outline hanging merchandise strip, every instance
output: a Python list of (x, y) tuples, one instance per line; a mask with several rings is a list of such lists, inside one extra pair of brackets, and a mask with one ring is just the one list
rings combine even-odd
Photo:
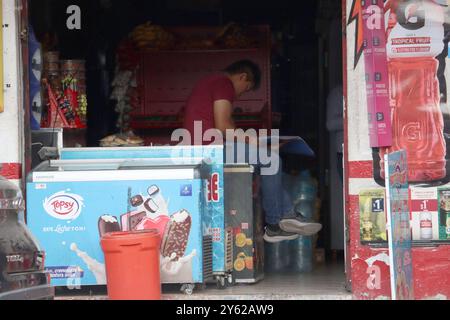
[(387, 62), (385, 26), (383, 11), (383, 0), (376, 0), (371, 2), (363, 2), (363, 20), (364, 42), (363, 41), (366, 73), (366, 89), (368, 111), (370, 144), (372, 148), (381, 147), (388, 147), (392, 145), (392, 125), (390, 117), (389, 92), (389, 83)]

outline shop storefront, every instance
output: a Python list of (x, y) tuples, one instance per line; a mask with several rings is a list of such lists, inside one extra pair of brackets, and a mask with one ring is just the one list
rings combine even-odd
[[(148, 22), (145, 5), (134, 11), (102, 1), (68, 7), (61, 2), (52, 9), (53, 1), (34, 2), (3, 0), (4, 48), (4, 103), (0, 102), (0, 132), (4, 133), (7, 151), (0, 157), (1, 175), (16, 181), (28, 192), (28, 224), (48, 252), (46, 261), (55, 286), (77, 288), (107, 284), (99, 238), (107, 232), (157, 229), (190, 230), (192, 238), (162, 241), (163, 284), (181, 284), (184, 292), (198, 298), (255, 295), (260, 298), (392, 299), (391, 286), (396, 286), (396, 299), (449, 299), (450, 279), (444, 275), (450, 264), (447, 203), (450, 196), (447, 143), (448, 112), (446, 22), (450, 19), (446, 1), (342, 0), (342, 7), (325, 0), (316, 6), (309, 37), (295, 29), (299, 23), (280, 23), (289, 8), (270, 4), (252, 24), (223, 22), (246, 19), (228, 13), (228, 18), (216, 18), (232, 9), (220, 3), (197, 5), (198, 17), (187, 0), (183, 5), (163, 4), (152, 6), (157, 23)], [(318, 237), (308, 237), (272, 247), (262, 241), (263, 220), (251, 167), (222, 167), (223, 148), (180, 148), (170, 144), (171, 133), (183, 124), (184, 106), (196, 81), (207, 73), (219, 71), (238, 59), (252, 59), (262, 68), (262, 88), (239, 99), (234, 110), (236, 123), (243, 129), (280, 128), (283, 135), (302, 136), (316, 154), (315, 159), (286, 155), (286, 186), (302, 210), (325, 227)], [(408, 193), (406, 207), (395, 206), (396, 183), (385, 184), (390, 175), (384, 155), (406, 150)], [(187, 16), (185, 25), (176, 22), (165, 10)], [(111, 23), (121, 7), (126, 21)], [(403, 213), (400, 230), (396, 234), (397, 213)], [(252, 212), (244, 217), (236, 217), (239, 210)], [(181, 162), (169, 167), (173, 154)], [(404, 254), (393, 256), (401, 243)], [(343, 129), (333, 128), (333, 116)], [(343, 189), (338, 174), (343, 166)], [(240, 197), (225, 194), (237, 189)], [(181, 296), (168, 293), (168, 298), (177, 300)], [(332, 15), (338, 6), (343, 15)], [(45, 159), (54, 162), (36, 167)], [(341, 248), (346, 262), (338, 258)], [(106, 15), (93, 19), (94, 12)], [(270, 9), (277, 18), (269, 19)], [(198, 195), (198, 201), (185, 201)], [(329, 109), (336, 105), (336, 116)], [(249, 199), (245, 206), (239, 198)], [(199, 27), (201, 20), (209, 27)], [(343, 165), (338, 162), (343, 152)]]

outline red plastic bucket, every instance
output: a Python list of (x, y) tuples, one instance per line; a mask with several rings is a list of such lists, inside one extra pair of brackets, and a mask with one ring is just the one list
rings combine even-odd
[(105, 260), (108, 292), (109, 299), (114, 300), (161, 300), (160, 263), (160, 251), (159, 247), (160, 239), (159, 233), (155, 230), (147, 230), (142, 232), (127, 232), (107, 233), (101, 240), (101, 246), (105, 256)]

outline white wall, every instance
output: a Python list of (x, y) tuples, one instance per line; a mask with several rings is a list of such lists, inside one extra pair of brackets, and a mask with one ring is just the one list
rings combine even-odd
[(18, 30), (18, 13), (15, 0), (3, 0), (3, 53), (4, 75), (4, 112), (0, 114), (0, 165), (5, 163), (22, 164), (22, 150), (23, 122), (21, 83), (21, 78), (19, 62), (20, 58)]

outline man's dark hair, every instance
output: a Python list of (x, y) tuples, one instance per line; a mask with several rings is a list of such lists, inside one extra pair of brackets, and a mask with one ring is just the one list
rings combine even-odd
[(224, 71), (231, 75), (234, 75), (242, 73), (246, 73), (251, 81), (252, 81), (254, 85), (253, 90), (257, 90), (260, 87), (261, 83), (261, 70), (259, 66), (255, 63), (249, 60), (241, 60), (234, 63), (227, 67)]

